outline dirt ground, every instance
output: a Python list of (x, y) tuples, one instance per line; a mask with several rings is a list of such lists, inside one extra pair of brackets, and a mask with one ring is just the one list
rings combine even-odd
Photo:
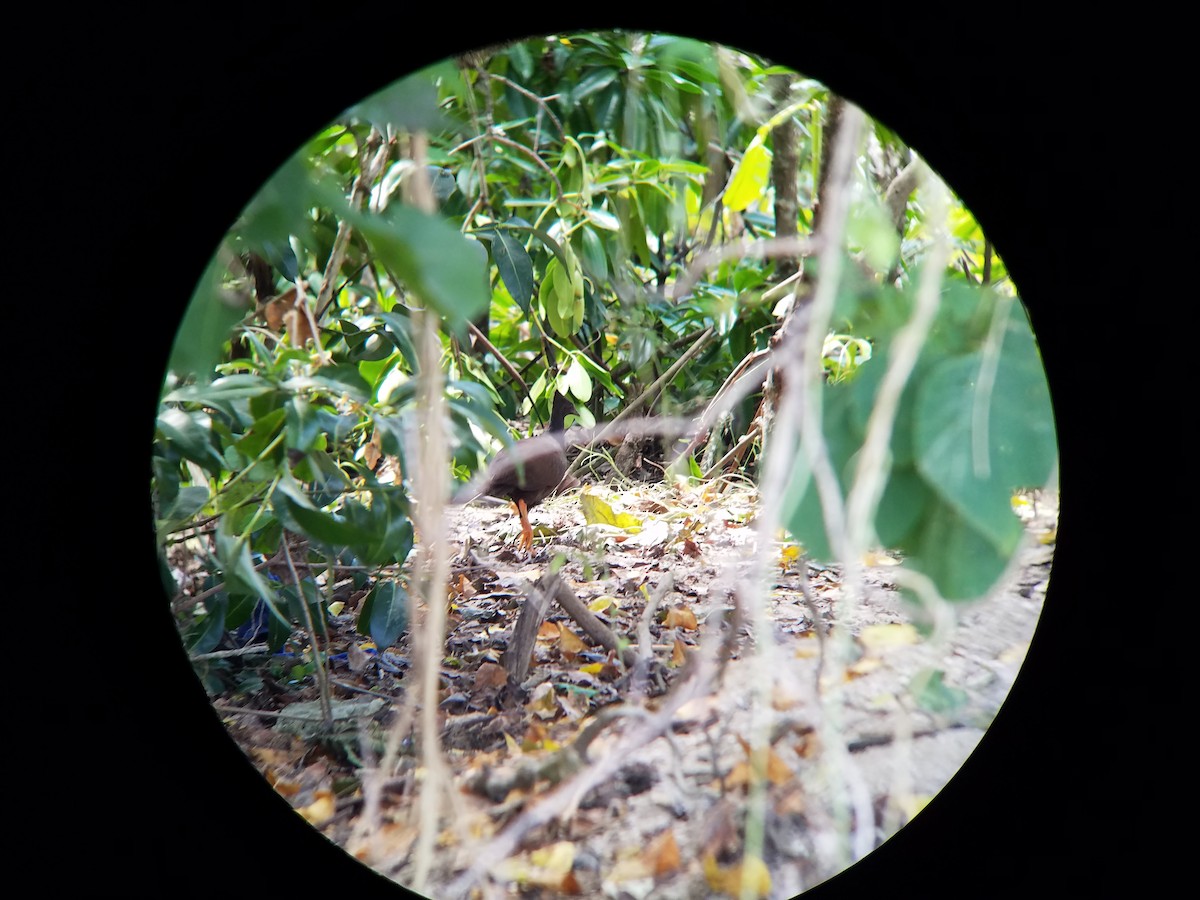
[[(847, 612), (838, 570), (804, 563), (785, 542), (771, 547), (767, 612), (773, 631), (769, 661), (762, 660), (745, 601), (755, 583), (755, 495), (747, 488), (714, 493), (647, 486), (620, 492), (588, 491), (630, 517), (617, 526), (586, 526), (580, 492), (553, 499), (530, 513), (539, 539), (531, 556), (513, 549), (518, 520), (506, 507), (468, 506), (449, 510), (453, 557), (449, 634), (438, 700), (446, 769), (436, 777), (421, 766), (410, 729), (401, 733), (397, 762), (382, 780), (370, 779), (397, 718), (404, 719), (411, 633), (381, 653), (355, 631), (355, 595), (330, 623), (330, 681), (342, 729), (322, 729), (310, 720), (317, 696), (312, 677), (294, 679), (264, 654), (219, 657), (227, 688), (212, 697), (234, 739), (293, 807), (332, 841), (401, 884), (413, 884), (418, 860), (416, 810), (419, 787), (437, 780), (449, 802), (425, 889), (431, 896), (544, 896), (570, 895), (614, 898), (736, 896), (743, 876), (759, 896), (790, 897), (827, 879), (900, 829), (960, 769), (1006, 698), (1036, 627), (1049, 578), (1057, 510), (1052, 496), (1022, 497), (1013, 507), (1026, 520), (1028, 540), (1001, 588), (985, 601), (959, 612), (957, 624), (946, 634), (927, 635), (912, 626), (893, 582), (895, 560), (881, 554), (867, 560), (860, 602)], [(559, 578), (640, 659), (632, 676), (613, 651), (592, 645), (574, 619), (551, 602), (520, 685), (506, 682), (504, 654), (531, 588), (555, 560), (562, 562)], [(754, 790), (750, 750), (754, 734), (766, 735), (762, 796)], [(847, 651), (844, 668), (827, 667), (836, 646)]]

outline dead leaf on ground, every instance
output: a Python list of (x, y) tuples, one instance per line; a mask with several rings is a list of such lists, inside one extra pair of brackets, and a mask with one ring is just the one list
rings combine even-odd
[(704, 856), (703, 865), (706, 880), (710, 888), (730, 897), (743, 897), (742, 886), (745, 881), (752, 897), (765, 897), (770, 893), (771, 881), (769, 872), (761, 857), (747, 857), (739, 863), (727, 868), (720, 866), (713, 855)]
[(647, 847), (644, 855), (649, 869), (654, 875), (659, 877), (671, 874), (680, 868), (681, 856), (677, 841), (672, 830), (668, 828), (652, 840)]
[(474, 686), (476, 691), (491, 688), (498, 688), (507, 683), (508, 676), (506, 670), (500, 665), (490, 662), (483, 662), (475, 673)]
[(667, 628), (681, 628), (687, 631), (694, 631), (698, 630), (698, 623), (695, 615), (693, 611), (689, 609), (681, 607), (670, 607), (667, 611), (663, 624)]

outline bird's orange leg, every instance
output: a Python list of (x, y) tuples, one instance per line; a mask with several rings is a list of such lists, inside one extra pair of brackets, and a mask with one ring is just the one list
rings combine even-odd
[(520, 544), (523, 549), (528, 553), (532, 547), (533, 538), (532, 529), (528, 517), (528, 509), (524, 500), (518, 500), (517, 505), (522, 527), (522, 534)]

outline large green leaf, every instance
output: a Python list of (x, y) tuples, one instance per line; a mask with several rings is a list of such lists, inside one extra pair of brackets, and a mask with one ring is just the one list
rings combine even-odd
[(337, 548), (359, 546), (368, 546), (376, 541), (377, 535), (374, 529), (369, 525), (365, 527), (348, 520), (347, 513), (351, 507), (358, 505), (351, 500), (341, 515), (337, 515), (301, 505), (290, 498), (284, 499), (284, 508), (279, 511), (285, 514), (298, 529), (317, 542)]
[(268, 393), (275, 390), (275, 385), (258, 375), (252, 374), (236, 374), (217, 379), (209, 384), (197, 384), (185, 386), (172, 391), (163, 398), (167, 402), (193, 402), (213, 406), (254, 397)]
[(348, 211), (347, 216), (381, 261), (404, 282), (406, 286), (455, 327), (476, 318), (490, 304), (485, 254), (481, 257), (482, 246), (464, 236), (441, 216), (426, 214), (412, 207), (394, 205), (381, 215)]
[(185, 411), (175, 407), (167, 407), (162, 410), (158, 418), (157, 425), (163, 436), (178, 453), (211, 472), (219, 472), (226, 463), (216, 449), (213, 439), (213, 425), (211, 417), (203, 411)]
[(168, 364), (168, 370), (182, 377), (191, 376), (197, 381), (206, 382), (212, 379), (214, 366), (222, 359), (223, 345), (229, 338), (233, 328), (253, 309), (253, 301), (249, 293), (223, 285), (224, 268), (215, 256), (205, 270), (197, 284), (179, 327)]
[[(931, 577), (941, 594), (949, 599), (969, 599), (985, 594), (1007, 566), (1023, 532), (1010, 504), (1013, 489), (1040, 486), (1048, 480), (1058, 454), (1046, 378), (1021, 304), (978, 289), (956, 287), (946, 292), (931, 334), (902, 394), (891, 437), (887, 478), (874, 523), (879, 541), (906, 554), (906, 565)], [(850, 488), (861, 446), (884, 372), (891, 358), (891, 344), (904, 319), (888, 303), (902, 310), (912, 308), (909, 299), (882, 291), (877, 298), (843, 296), (839, 309), (869, 324), (878, 350), (849, 384), (825, 384), (823, 428), (829, 455), (843, 494)], [(785, 522), (816, 559), (831, 559), (832, 551), (820, 503), (808, 472), (806, 454), (801, 450), (784, 496)], [(996, 349), (987, 344), (991, 320), (1009, 311), (1002, 343)]]
[(359, 612), (358, 627), (359, 633), (369, 635), (380, 652), (394, 644), (407, 627), (408, 621), (408, 597), (403, 587), (393, 580), (385, 580), (378, 583), (367, 596)]
[(368, 122), (383, 132), (389, 126), (412, 130), (439, 131), (451, 124), (438, 107), (438, 100), (435, 80), (442, 75), (456, 76), (452, 66), (441, 63), (411, 74), (361, 101), (347, 111), (347, 116)]
[(509, 293), (521, 308), (524, 313), (528, 314), (535, 287), (532, 261), (524, 246), (512, 236), (502, 231), (496, 231), (492, 243), (492, 253), (502, 280)]

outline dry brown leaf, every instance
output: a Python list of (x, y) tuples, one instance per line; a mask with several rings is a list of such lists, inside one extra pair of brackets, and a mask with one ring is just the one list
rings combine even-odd
[(559, 649), (564, 659), (568, 661), (574, 660), (586, 647), (583, 641), (569, 628), (561, 628), (558, 643)]
[(364, 448), (364, 460), (369, 468), (374, 470), (377, 464), (383, 455), (381, 447), (381, 431), (375, 428), (370, 439)]
[[(773, 748), (767, 747), (767, 766), (766, 777), (770, 783), (777, 786), (792, 780), (793, 774), (790, 768), (776, 752)], [(735, 736), (749, 759), (752, 754), (752, 748), (748, 741), (739, 735)]]
[(502, 666), (491, 662), (483, 662), (475, 673), (474, 686), (475, 690), (479, 690), (502, 687), (507, 681), (507, 672)]
[(645, 851), (645, 856), (648, 866), (655, 876), (666, 876), (679, 870), (681, 863), (680, 851), (672, 830), (668, 828), (650, 842)]
[(545, 621), (539, 627), (537, 640), (541, 641), (553, 641), (559, 638), (561, 630), (557, 623)]
[(685, 664), (687, 657), (687, 646), (681, 639), (677, 637), (674, 642), (672, 651), (671, 666), (675, 668), (679, 668)]
[(862, 628), (859, 637), (859, 642), (869, 651), (883, 651), (894, 647), (916, 644), (920, 642), (920, 635), (915, 626), (909, 623), (886, 623), (880, 624), (868, 625)]
[(371, 659), (371, 655), (367, 653), (365, 647), (374, 645), (361, 645), (353, 643), (347, 647), (347, 659), (350, 670), (356, 674), (362, 673), (367, 667)]
[(664, 621), (664, 627), (671, 628), (679, 627), (689, 631), (694, 631), (698, 629), (698, 624), (694, 612), (689, 609), (681, 607), (670, 607), (667, 611)]
[(297, 293), (296, 288), (293, 286), (282, 294), (268, 302), (263, 308), (262, 312), (268, 328), (274, 333), (279, 333), (283, 326), (284, 318), (287, 312), (294, 307)]
[(580, 721), (589, 713), (590, 701), (585, 694), (574, 692), (568, 692), (559, 698), (559, 705), (571, 721)]
[(314, 337), (311, 328), (309, 317), (300, 303), (288, 310), (284, 316), (284, 322), (288, 335), (289, 344), (294, 347), (302, 348)]

